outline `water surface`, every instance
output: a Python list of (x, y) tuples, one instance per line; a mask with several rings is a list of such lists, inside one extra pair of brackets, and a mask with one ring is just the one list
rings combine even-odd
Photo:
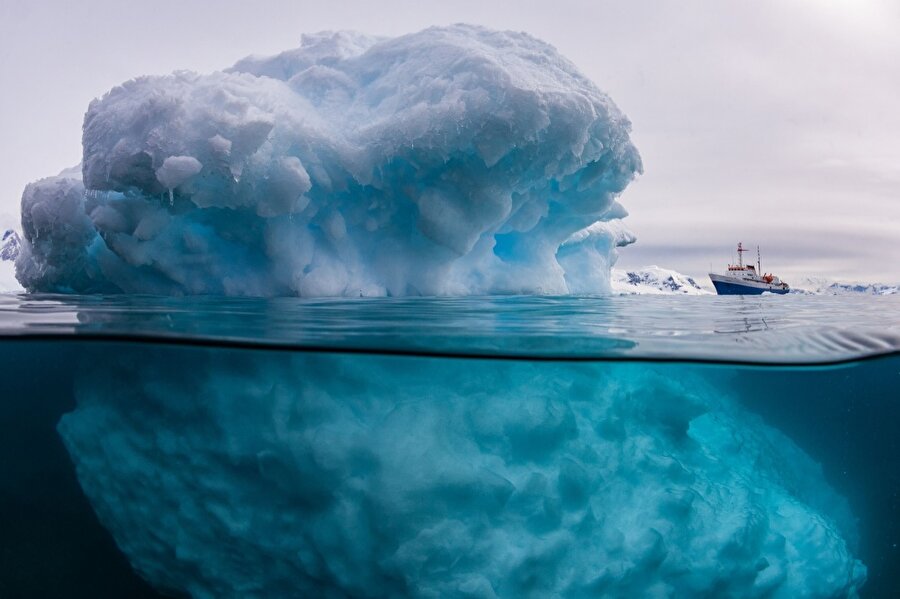
[(0, 403), (0, 512), (5, 520), (0, 550), (0, 590), (4, 596), (381, 596), (467, 594), (477, 596), (637, 596), (655, 592), (672, 595), (888, 596), (900, 590), (900, 517), (896, 430), (900, 427), (897, 298), (779, 297), (717, 297), (505, 298), (342, 300), (17, 296), (0, 301), (0, 358), (5, 394)]
[(323, 300), (198, 297), (21, 295), (0, 297), (0, 335), (23, 337), (123, 338), (303, 349), (541, 359), (671, 359), (774, 363), (827, 363), (900, 351), (900, 296), (864, 297), (842, 296), (710, 296), (514, 297), (330, 299)]

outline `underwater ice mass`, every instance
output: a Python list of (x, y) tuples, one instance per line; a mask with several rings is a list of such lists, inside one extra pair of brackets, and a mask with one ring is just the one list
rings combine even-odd
[(723, 596), (788, 598), (853, 596), (866, 579), (866, 567), (854, 557), (857, 526), (846, 502), (826, 484), (820, 467), (789, 439), (741, 407), (723, 384), (675, 366), (617, 363), (565, 364), (373, 356), (189, 350), (138, 347), (84, 369), (76, 386), (77, 409), (58, 425), (88, 499), (138, 572), (158, 588), (188, 592), (192, 597), (357, 596), (479, 597), (566, 596), (655, 597)]
[(620, 225), (605, 225), (627, 215), (616, 199), (642, 166), (629, 137), (630, 123), (609, 98), (552, 47), (528, 35), (457, 24), (387, 40), (347, 32), (304, 35), (301, 47), (269, 58), (247, 57), (228, 70), (204, 75), (187, 72), (131, 80), (91, 103), (84, 121), (82, 175), (67, 173), (29, 184), (22, 197), (23, 246), (16, 275), (29, 291), (255, 295), (344, 296), (607, 292), (615, 247), (634, 240)]

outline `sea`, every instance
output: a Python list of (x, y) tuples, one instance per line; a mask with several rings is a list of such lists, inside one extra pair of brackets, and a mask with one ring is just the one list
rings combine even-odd
[(389, 596), (544, 597), (890, 597), (900, 593), (900, 296), (684, 296), (389, 298), (334, 299), (39, 295), (0, 295), (0, 597), (374, 597)]

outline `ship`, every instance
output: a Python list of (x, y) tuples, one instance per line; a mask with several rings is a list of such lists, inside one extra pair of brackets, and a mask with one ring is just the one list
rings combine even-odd
[(768, 273), (760, 275), (761, 269), (759, 246), (757, 249), (757, 266), (744, 264), (742, 254), (750, 250), (744, 249), (739, 241), (737, 246), (738, 258), (738, 264), (728, 264), (726, 274), (708, 273), (718, 295), (757, 295), (767, 292), (775, 294), (787, 294), (790, 289), (789, 285), (774, 275)]

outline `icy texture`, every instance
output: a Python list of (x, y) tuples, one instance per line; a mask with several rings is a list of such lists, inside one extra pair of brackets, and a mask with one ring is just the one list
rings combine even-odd
[(587, 294), (607, 291), (610, 287), (610, 273), (617, 256), (615, 248), (622, 247), (635, 242), (636, 238), (624, 225), (620, 218), (626, 215), (622, 208), (610, 215), (616, 218), (607, 222), (598, 222), (575, 233), (564, 242), (557, 252), (557, 259), (565, 272), (565, 281), (569, 292)]
[(608, 266), (614, 259), (614, 238), (607, 237), (556, 253), (571, 235), (592, 224), (626, 215), (615, 199), (642, 167), (629, 137), (630, 123), (606, 95), (550, 46), (528, 35), (459, 25), (384, 40), (346, 32), (305, 36), (301, 47), (273, 57), (244, 59), (228, 71), (202, 75), (187, 72), (131, 80), (90, 104), (83, 127), (83, 189), (65, 174), (29, 185), (21, 199), (26, 250), (18, 263), (20, 281), (30, 290), (147, 292), (169, 294), (290, 295), (300, 296), (608, 292)]
[(826, 485), (820, 468), (789, 440), (722, 394), (727, 385), (685, 370), (636, 364), (547, 364), (334, 355), (330, 356), (144, 349), (92, 359), (76, 388), (78, 407), (58, 425), (88, 498), (136, 569), (157, 587), (184, 591), (194, 597), (407, 596), (825, 597), (854, 596), (866, 578), (866, 568), (851, 555), (856, 530), (845, 502)]

